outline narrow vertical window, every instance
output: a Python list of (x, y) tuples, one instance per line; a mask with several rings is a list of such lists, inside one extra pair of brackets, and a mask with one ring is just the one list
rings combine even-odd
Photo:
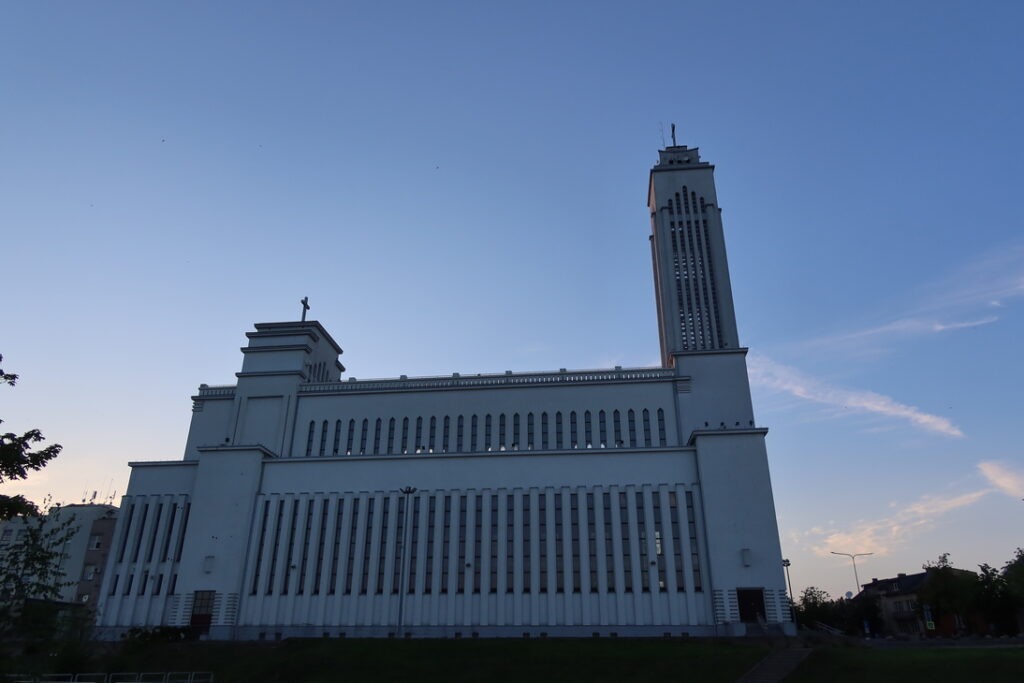
[(517, 450), (518, 446), (520, 431), (520, 416), (518, 412), (513, 415), (513, 427), (510, 442), (513, 450)]
[(523, 577), (523, 593), (531, 593), (532, 574), (531, 559), (531, 534), (532, 524), (530, 506), (530, 494), (527, 492), (523, 494), (522, 501), (523, 508), (522, 513), (522, 555)]
[(490, 517), (489, 522), (490, 536), (489, 540), (490, 558), (490, 568), (489, 593), (497, 593), (498, 562), (498, 510), (499, 502), (497, 493), (490, 493)]
[(436, 442), (437, 421), (435, 415), (430, 418), (429, 428), (428, 452), (433, 452), (435, 448)]
[(308, 434), (306, 448), (306, 457), (312, 457), (312, 452), (315, 430), (315, 421), (311, 420), (309, 424)]
[(457, 421), (456, 447), (456, 451), (460, 453), (463, 451), (464, 427), (464, 416), (459, 415)]
[(408, 443), (409, 421), (409, 417), (404, 417), (402, 425), (401, 444), (401, 453), (405, 455), (408, 451)]
[(341, 420), (336, 420), (335, 422), (332, 455), (335, 456), (339, 455), (340, 443), (340, 438), (342, 426)]
[(649, 561), (647, 545), (646, 520), (644, 503), (644, 499), (642, 491), (636, 491), (635, 496), (637, 523), (638, 547), (640, 563), (641, 585), (642, 592), (650, 592), (649, 575)]
[(172, 503), (170, 506), (170, 513), (166, 530), (166, 534), (164, 540), (162, 550), (158, 557), (159, 561), (169, 561), (171, 558), (170, 554), (171, 544), (174, 528), (174, 524), (179, 506)]
[(485, 434), (483, 447), (485, 451), (490, 451), (492, 444), (492, 416), (488, 413), (485, 417)]
[(474, 495), (473, 498), (474, 503), (473, 507), (474, 511), (474, 539), (473, 544), (474, 548), (473, 557), (473, 573), (471, 589), (471, 593), (480, 593), (481, 589), (481, 579), (482, 559), (483, 545), (482, 540), (483, 497)]
[(394, 417), (390, 417), (389, 421), (387, 443), (387, 453), (391, 455), (394, 451), (395, 431), (396, 425), (396, 421)]
[(604, 521), (603, 529), (604, 537), (607, 591), (611, 593), (616, 591), (615, 572), (615, 557), (614, 532), (612, 520), (611, 495), (609, 492), (603, 492), (602, 497), (603, 506), (601, 511)]
[(322, 425), (319, 448), (319, 456), (322, 457), (326, 454), (326, 450), (327, 440), (329, 428), (329, 424), (327, 420), (323, 420)]
[(498, 450), (505, 450), (507, 442), (506, 439), (506, 415), (503, 413), (499, 415), (499, 431)]
[(375, 594), (383, 594), (385, 581), (385, 567), (388, 535), (389, 529), (390, 497), (386, 495), (382, 501), (380, 532), (378, 538), (378, 546), (376, 586)]
[(274, 537), (271, 553), (271, 559), (266, 588), (266, 595), (272, 595), (274, 583), (279, 544), (280, 542), (281, 526), (283, 518), (284, 504), (283, 500), (278, 500)]
[(691, 559), (694, 585), (694, 589), (697, 593), (703, 591), (702, 586), (699, 551), (696, 523), (693, 495), (691, 491), (687, 491), (685, 495), (686, 499), (687, 513), (690, 541)]
[(577, 416), (575, 411), (570, 412), (570, 447), (574, 449), (578, 447), (578, 439)]
[(355, 435), (356, 425), (355, 419), (350, 419), (348, 428), (346, 448), (346, 455), (351, 455), (353, 451), (354, 439)]
[(314, 574), (314, 583), (312, 591), (312, 595), (319, 595), (321, 588), (321, 576), (327, 543), (326, 533), (330, 501), (329, 499), (325, 499), (322, 506), (321, 518), (319, 522), (319, 544), (318, 548)]
[(443, 422), (443, 432), (441, 449), (443, 453), (448, 453), (450, 442), (450, 417), (446, 415)]
[(134, 542), (134, 548), (131, 562), (137, 562), (139, 558), (139, 554), (142, 546), (143, 536), (150, 506), (148, 503), (143, 505), (142, 515), (138, 526), (138, 530)]
[(514, 593), (514, 583), (515, 551), (516, 547), (515, 540), (514, 508), (515, 496), (513, 493), (506, 493), (506, 504), (506, 593)]
[(291, 559), (295, 556), (295, 532), (298, 527), (299, 515), (299, 502), (296, 500), (292, 502), (292, 524), (288, 530), (288, 550), (285, 555), (285, 574), (281, 582), (281, 595), (288, 595), (288, 583), (292, 576), (292, 569), (296, 568)]
[(586, 495), (586, 516), (588, 547), (589, 573), (590, 592), (595, 593), (599, 592), (598, 577), (596, 531), (595, 498), (594, 493), (588, 492)]
[(560, 412), (556, 412), (555, 419), (556, 431), (555, 448), (559, 450), (563, 448), (563, 426), (562, 413)]
[(628, 414), (628, 422), (629, 444), (631, 448), (637, 448), (637, 441), (636, 418), (634, 409), (629, 409)]
[(565, 593), (565, 584), (564, 580), (565, 576), (564, 539), (564, 533), (562, 511), (563, 513), (562, 496), (561, 491), (554, 492), (554, 525), (555, 547), (555, 577), (556, 593)]
[(477, 450), (478, 419), (478, 415), (473, 415), (471, 419), (470, 448), (470, 452), (476, 452)]
[(548, 593), (548, 564), (547, 539), (548, 535), (547, 512), (547, 497), (546, 492), (541, 491), (538, 498), (538, 546), (540, 580), (539, 593)]
[(527, 449), (532, 450), (534, 446), (534, 415), (531, 411), (527, 416)]
[(588, 448), (592, 447), (593, 441), (592, 423), (591, 416), (591, 411), (587, 410), (584, 414), (585, 419), (584, 442), (586, 447)]
[(642, 420), (644, 436), (644, 447), (652, 447), (650, 417), (649, 410), (645, 408), (642, 413)]
[[(269, 501), (265, 501), (262, 516), (262, 522), (258, 539), (255, 569), (250, 594), (253, 595), (257, 594), (261, 569), (262, 559), (266, 533), (269, 510)], [(163, 557), (166, 558), (166, 548)]]
[[(338, 576), (339, 560), (341, 553), (341, 540), (343, 533), (343, 525), (344, 519), (343, 515), (344, 503), (343, 498), (337, 501), (335, 528), (335, 534), (333, 542), (331, 569), (328, 590), (328, 594), (333, 595), (336, 593), (336, 589)], [(325, 514), (327, 511), (327, 504), (325, 504)]]
[(664, 545), (665, 531), (661, 508), (661, 498), (659, 492), (656, 490), (652, 492), (652, 508), (654, 519), (654, 537), (655, 545), (658, 591), (662, 592), (666, 590), (666, 566), (664, 552)]
[(361, 434), (360, 443), (360, 455), (364, 455), (366, 453), (368, 434), (369, 422), (367, 418), (364, 418), (362, 422)]
[(381, 418), (377, 418), (375, 423), (374, 440), (372, 453), (376, 455), (380, 454), (380, 448), (382, 433), (382, 422)]
[(427, 537), (426, 542), (424, 570), (424, 594), (430, 594), (432, 590), (433, 569), (435, 552), (436, 501), (436, 496), (431, 495), (428, 500), (427, 525)]
[(628, 499), (625, 492), (618, 493), (619, 503), (620, 536), (622, 545), (623, 565), (624, 592), (629, 593), (633, 592), (632, 557), (632, 552), (630, 540), (630, 530), (628, 510)]
[(423, 417), (416, 417), (416, 426), (414, 446), (416, 453), (419, 453), (423, 447)]
[(346, 573), (344, 590), (344, 594), (349, 595), (352, 591), (354, 575), (354, 566), (357, 549), (357, 538), (359, 510), (359, 499), (355, 498), (352, 502), (352, 508), (350, 514), (349, 537), (348, 550), (346, 564)]
[(302, 595), (305, 589), (305, 580), (307, 571), (309, 555), (309, 547), (311, 540), (311, 533), (313, 521), (313, 500), (308, 500), (306, 506), (306, 517), (302, 539), (302, 549), (297, 594)]
[(546, 411), (541, 413), (541, 449), (546, 451), (549, 447), (548, 424), (548, 414)]
[(615, 447), (622, 447), (624, 444), (622, 437), (621, 421), (621, 414), (619, 410), (613, 410), (613, 417), (614, 443)]
[(667, 444), (664, 409), (659, 408), (657, 413), (659, 437), (659, 446), (665, 447)]
[(441, 581), (440, 592), (444, 594), (448, 593), (449, 564), (450, 552), (451, 530), (451, 495), (445, 495), (444, 499), (441, 558)]
[(602, 449), (607, 446), (607, 433), (606, 412), (602, 409), (599, 413), (599, 445)]
[(580, 537), (580, 521), (579, 498), (578, 493), (570, 493), (570, 535), (572, 554), (572, 592), (577, 593), (581, 592), (581, 560)]
[[(409, 567), (409, 574), (407, 588), (407, 593), (414, 594), (416, 585), (418, 556), (420, 551), (419, 542), (420, 514), (421, 498), (415, 495), (412, 499), (412, 516), (411, 533), (409, 537), (408, 553), (407, 557), (403, 552), (398, 554), (400, 569), (403, 564)], [(399, 539), (403, 541), (403, 548), (405, 548), (404, 539)]]
[(457, 593), (467, 593), (465, 580), (466, 576), (467, 560), (471, 557), (468, 553), (467, 540), (467, 528), (468, 524), (467, 513), (467, 503), (468, 497), (459, 495), (459, 522), (458, 526), (459, 532), (458, 542), (457, 589)]
[(362, 552), (362, 557), (361, 578), (359, 586), (359, 595), (367, 595), (369, 584), (369, 570), (373, 537), (373, 524), (374, 516), (375, 498), (371, 496), (367, 501), (365, 520), (363, 521), (362, 525), (365, 531)]

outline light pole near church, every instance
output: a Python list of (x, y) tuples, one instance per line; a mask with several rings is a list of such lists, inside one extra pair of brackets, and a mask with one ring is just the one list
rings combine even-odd
[(789, 559), (783, 559), (782, 563), (785, 570), (789, 592), (789, 600), (791, 612), (791, 616), (794, 622), (794, 626), (798, 626), (795, 605), (795, 597), (793, 593), (790, 575), (790, 569), (791, 563)]
[(854, 553), (854, 554), (830, 551), (832, 554), (849, 557), (852, 561), (855, 578), (855, 589), (854, 596), (860, 592), (861, 587), (859, 583), (859, 578), (857, 573), (856, 560), (857, 557), (869, 556), (874, 554), (873, 552), (865, 553)]

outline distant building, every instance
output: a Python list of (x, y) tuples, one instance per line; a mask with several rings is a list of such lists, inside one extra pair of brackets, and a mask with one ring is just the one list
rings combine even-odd
[(109, 638), (135, 626), (191, 626), (216, 638), (379, 636), (742, 635), (752, 627), (792, 632), (763, 429), (755, 424), (743, 348), (739, 342), (713, 167), (684, 145), (663, 149), (649, 177), (648, 206), (662, 364), (656, 367), (359, 380), (342, 378), (341, 347), (318, 321), (260, 323), (250, 332), (235, 386), (199, 387), (183, 461), (134, 462), (103, 584), (99, 623)]
[[(52, 508), (47, 514), (48, 522), (56, 525), (70, 518), (72, 532), (62, 547), (52, 549), (59, 553), (58, 568), (63, 577), (57, 601), (95, 607), (116, 518), (117, 508), (111, 505), (95, 504), (73, 504)], [(28, 534), (28, 526), (37, 522), (32, 518), (16, 518), (0, 523), (0, 555), (7, 553)]]
[(859, 597), (877, 600), (879, 615), (886, 635), (925, 635), (926, 629), (923, 618), (919, 612), (918, 593), (927, 578), (926, 571), (909, 576), (903, 572), (892, 578), (880, 580), (874, 577), (871, 583), (862, 585), (863, 590)]
[[(922, 597), (922, 593), (931, 587), (937, 576), (935, 568), (929, 568), (923, 572), (912, 574), (899, 573), (896, 577), (884, 579), (873, 578), (871, 582), (863, 585), (858, 599), (875, 599), (885, 635), (904, 636), (953, 636), (963, 631), (967, 625), (964, 621), (972, 616), (949, 611), (941, 612)], [(975, 581), (978, 575), (973, 572), (950, 567), (942, 570), (958, 578)]]

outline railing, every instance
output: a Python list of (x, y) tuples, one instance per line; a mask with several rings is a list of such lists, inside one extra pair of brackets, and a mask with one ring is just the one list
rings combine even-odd
[(203, 398), (228, 397), (233, 397), (235, 390), (235, 385), (210, 386), (204, 384), (199, 386), (198, 397)]
[(135, 672), (97, 673), (80, 673), (76, 674), (64, 673), (35, 675), (21, 674), (0, 674), (0, 681), (7, 683), (214, 683), (214, 676), (212, 672)]
[(632, 382), (659, 381), (676, 378), (675, 370), (658, 368), (626, 369), (539, 373), (458, 375), (439, 377), (394, 378), (363, 380), (352, 379), (338, 382), (303, 384), (300, 391), (304, 393), (370, 392), (378, 391), (451, 389), (599, 383), (628, 381)]

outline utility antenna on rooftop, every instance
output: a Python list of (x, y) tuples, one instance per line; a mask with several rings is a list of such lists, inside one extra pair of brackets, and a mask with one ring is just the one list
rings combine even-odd
[(672, 145), (673, 147), (677, 146), (676, 137), (676, 124), (672, 122), (671, 127), (671, 131)]

